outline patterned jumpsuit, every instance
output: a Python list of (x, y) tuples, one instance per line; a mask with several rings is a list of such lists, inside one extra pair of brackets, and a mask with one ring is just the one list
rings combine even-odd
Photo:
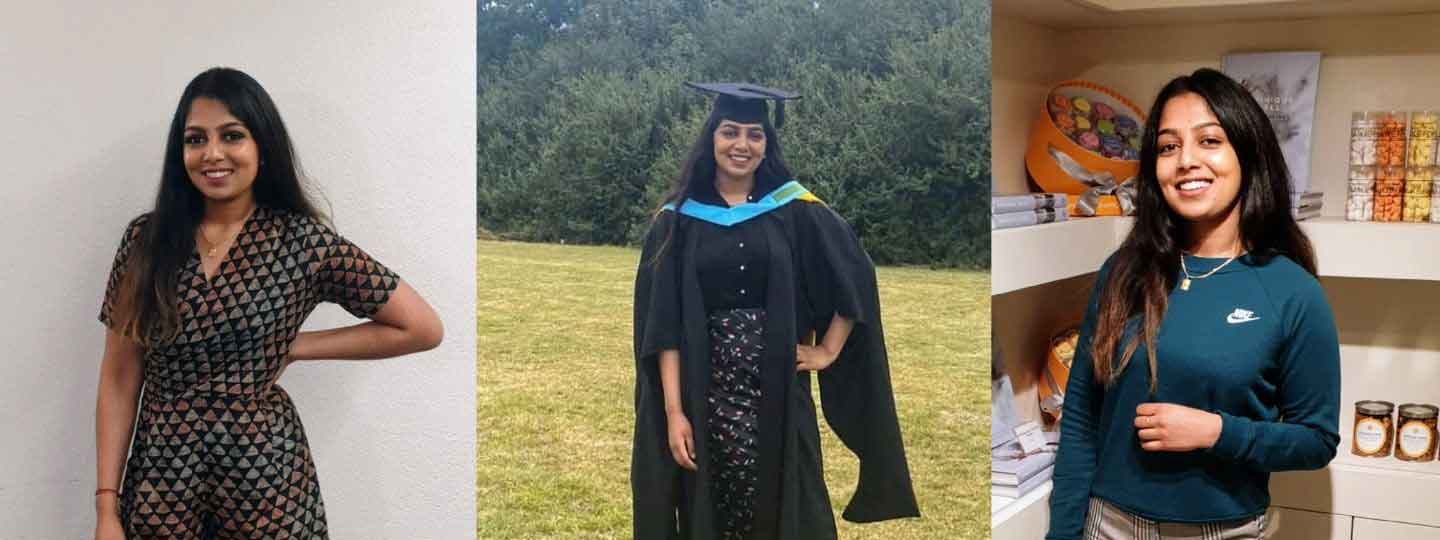
[[(312, 539), (329, 537), (317, 476), (301, 422), (288, 395), (276, 383), (291, 344), (306, 318), (321, 301), (337, 303), (356, 317), (369, 317), (380, 309), (400, 279), (315, 218), (260, 206), (251, 214), (211, 280), (204, 276), (198, 254), (193, 252), (178, 273), (179, 333), (173, 340), (144, 350), (143, 392), (119, 500), (121, 518), (129, 538), (223, 538)], [(144, 214), (130, 223), (115, 257), (99, 319), (114, 329), (113, 312), (130, 249), (149, 217)]]

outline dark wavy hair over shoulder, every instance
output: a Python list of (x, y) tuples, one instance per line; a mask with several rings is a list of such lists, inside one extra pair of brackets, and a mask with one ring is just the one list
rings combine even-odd
[(205, 71), (193, 78), (185, 88), (177, 105), (168, 130), (159, 186), (153, 207), (127, 262), (120, 314), (122, 332), (148, 345), (172, 338), (178, 329), (177, 296), (178, 274), (195, 249), (195, 234), (205, 210), (204, 196), (190, 181), (184, 162), (184, 131), (192, 103), (199, 98), (213, 99), (223, 104), (252, 133), (259, 157), (257, 176), (252, 187), (255, 203), (260, 206), (327, 220), (307, 195), (302, 182), (304, 176), (278, 109), (267, 92), (254, 78), (236, 69), (217, 67)]
[[(1106, 385), (1114, 384), (1143, 340), (1148, 354), (1151, 393), (1157, 389), (1156, 337), (1167, 306), (1167, 295), (1176, 285), (1183, 248), (1187, 245), (1185, 222), (1165, 201), (1157, 178), (1158, 132), (1164, 106), (1173, 98), (1186, 94), (1198, 95), (1208, 104), (1236, 153), (1241, 170), (1241, 183), (1237, 196), (1240, 241), (1249, 258), (1262, 265), (1278, 255), (1288, 257), (1314, 276), (1317, 270), (1311, 245), (1291, 214), (1291, 193), (1288, 171), (1281, 148), (1265, 112), (1244, 87), (1219, 71), (1203, 68), (1171, 80), (1158, 94), (1146, 118), (1141, 144), (1134, 227), (1111, 259), (1109, 274), (1101, 288), (1091, 352), (1096, 380)], [(1138, 335), (1124, 344), (1118, 362), (1113, 361), (1131, 317), (1139, 317)]]

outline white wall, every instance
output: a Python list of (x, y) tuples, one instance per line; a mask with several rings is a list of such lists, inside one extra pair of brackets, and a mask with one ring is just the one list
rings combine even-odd
[[(224, 5), (192, 2), (103, 3), (68, 1), (7, 4), (0, 19), (0, 265), (0, 487), (0, 538), (87, 538), (94, 524), (94, 399), (104, 328), (94, 320), (111, 259), (126, 221), (149, 207), (157, 184), (166, 127), (184, 84), (202, 69), (221, 64), (246, 70), (264, 84), (281, 109), (306, 170), (328, 195), (338, 230), (405, 278), (438, 309), (447, 329), (446, 343), (432, 352), (379, 362), (327, 362), (293, 366), (282, 380), (301, 412), (315, 455), (334, 538), (465, 538), (474, 536), (474, 395), (475, 7), (470, 2), (251, 2)], [(326, 304), (308, 321), (307, 330), (355, 323), (344, 311)]]

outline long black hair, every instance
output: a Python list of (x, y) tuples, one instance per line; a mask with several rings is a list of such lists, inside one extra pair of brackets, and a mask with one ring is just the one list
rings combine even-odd
[[(1235, 204), (1239, 205), (1239, 237), (1248, 257), (1262, 266), (1275, 256), (1286, 256), (1315, 276), (1316, 268), (1312, 246), (1292, 216), (1290, 177), (1279, 142), (1263, 109), (1243, 86), (1217, 70), (1203, 68), (1172, 80), (1161, 90), (1148, 114), (1141, 143), (1134, 226), (1115, 254), (1107, 281), (1103, 283), (1098, 305), (1099, 312), (1091, 347), (1096, 380), (1109, 385), (1122, 373), (1142, 339), (1148, 352), (1151, 392), (1157, 388), (1155, 340), (1167, 305), (1168, 292), (1173, 289), (1180, 269), (1180, 259), (1187, 240), (1185, 222), (1166, 202), (1156, 174), (1158, 155), (1158, 133), (1163, 109), (1171, 99), (1186, 94), (1198, 95), (1209, 105), (1235, 152), (1241, 169), (1241, 182)], [(1110, 364), (1125, 332), (1127, 319), (1141, 315), (1140, 335), (1126, 344), (1117, 367)]]
[[(728, 119), (720, 107), (713, 107), (686, 159), (683, 167), (672, 184), (672, 188), (664, 197), (656, 209), (655, 216), (658, 220), (665, 204), (679, 205), (692, 194), (696, 186), (709, 186), (715, 183), (717, 163), (714, 157), (714, 135), (722, 121)], [(792, 173), (784, 160), (779, 136), (767, 113), (762, 116), (761, 123), (766, 139), (764, 158), (755, 170), (755, 181), (757, 186), (777, 186), (792, 179)], [(673, 240), (677, 220), (671, 220), (664, 239), (653, 260), (657, 262)]]
[(205, 196), (192, 184), (184, 163), (184, 131), (192, 104), (198, 98), (213, 99), (223, 104), (251, 133), (259, 155), (257, 175), (251, 189), (256, 205), (326, 219), (310, 200), (302, 183), (303, 174), (279, 111), (268, 94), (255, 79), (239, 70), (217, 67), (202, 72), (190, 81), (177, 104), (167, 135), (159, 186), (154, 205), (129, 259), (126, 273), (128, 285), (124, 290), (129, 302), (124, 302), (122, 331), (148, 345), (168, 339), (178, 330), (177, 289), (179, 271), (195, 248), (195, 233), (205, 211)]

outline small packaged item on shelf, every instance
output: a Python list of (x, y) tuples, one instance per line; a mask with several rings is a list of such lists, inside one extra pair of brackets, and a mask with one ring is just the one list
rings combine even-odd
[(1435, 167), (1412, 167), (1407, 170), (1407, 175), (1404, 181), (1405, 185), (1404, 194), (1408, 196), (1411, 195), (1431, 195)]
[[(1074, 195), (1088, 202), (1077, 207), (1091, 210), (1104, 204), (1095, 202), (1097, 198), (1113, 197), (1118, 199), (1119, 209), (1114, 215), (1133, 213), (1134, 178), (1138, 169), (1140, 126), (1145, 114), (1130, 101), (1114, 91), (1088, 81), (1068, 80), (1056, 84), (1047, 94), (1041, 113), (1032, 124), (1025, 156), (1026, 170), (1042, 191)], [(1078, 216), (1105, 215), (1095, 211), (1085, 211), (1071, 215)]]
[(1382, 196), (1378, 195), (1374, 197), (1373, 212), (1373, 221), (1380, 222), (1398, 222), (1402, 219), (1403, 196), (1399, 195), (1387, 196)]
[(1368, 192), (1358, 193), (1352, 192), (1347, 196), (1346, 207), (1346, 219), (1350, 221), (1374, 221), (1374, 195)]
[(1432, 166), (1436, 164), (1436, 152), (1437, 120), (1440, 120), (1440, 113), (1434, 111), (1411, 112), (1407, 162), (1411, 166)]
[(1409, 222), (1426, 222), (1430, 220), (1430, 216), (1432, 212), (1431, 196), (1428, 193), (1420, 195), (1405, 195), (1402, 204), (1402, 221)]
[(1392, 413), (1394, 409), (1394, 404), (1386, 401), (1364, 400), (1355, 403), (1355, 420), (1352, 436), (1352, 454), (1363, 457), (1386, 457), (1390, 455), (1394, 434)]
[(1378, 122), (1377, 118), (1381, 113), (1353, 112), (1352, 116), (1350, 146), (1350, 165), (1376, 165), (1376, 158), (1378, 135)]
[(1406, 136), (1406, 114), (1402, 112), (1382, 112), (1374, 113), (1377, 117), (1377, 130), (1376, 165), (1387, 166), (1405, 166)]
[(1404, 191), (1405, 172), (1405, 168), (1398, 166), (1386, 166), (1382, 167), (1376, 167), (1375, 179), (1376, 185), (1375, 193), (1377, 196), (1396, 195), (1402, 195)]
[(1063, 408), (1064, 392), (1068, 383), (1068, 376), (1078, 342), (1078, 329), (1072, 328), (1058, 334), (1051, 341), (1046, 363), (1038, 390), (1041, 411), (1047, 422), (1055, 422), (1059, 420)]
[(1376, 175), (1375, 167), (1371, 166), (1351, 166), (1349, 169), (1348, 186), (1347, 193), (1352, 194), (1373, 194)]
[(1406, 461), (1434, 461), (1436, 456), (1437, 432), (1437, 413), (1440, 413), (1440, 409), (1433, 405), (1423, 404), (1404, 404), (1399, 407), (1399, 427), (1396, 433), (1395, 458)]

